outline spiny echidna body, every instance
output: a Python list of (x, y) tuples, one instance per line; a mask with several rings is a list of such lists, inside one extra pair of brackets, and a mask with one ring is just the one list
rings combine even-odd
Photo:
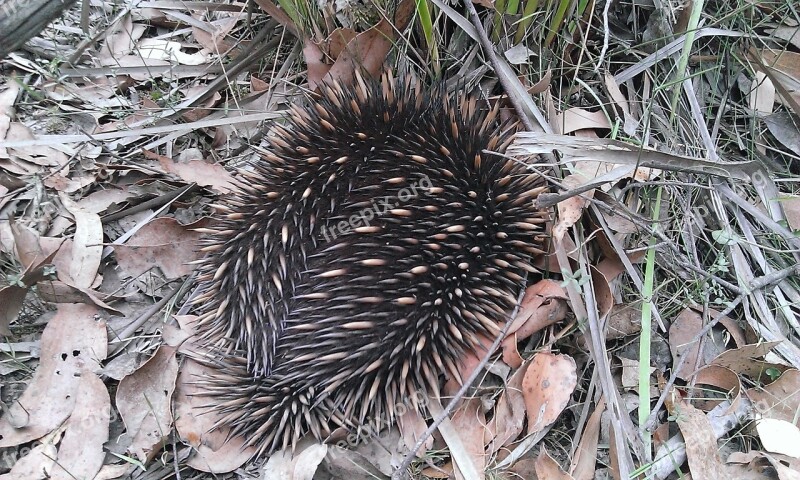
[(463, 352), (475, 348), (479, 334), (493, 338), (515, 304), (533, 255), (542, 251), (544, 214), (533, 205), (544, 181), (519, 162), (483, 150), (503, 152), (512, 135), (499, 127), (494, 112), (480, 111), (475, 100), (463, 95), (451, 96), (439, 88), (425, 89), (410, 76), (395, 80), (389, 74), (374, 82), (357, 75), (353, 86), (326, 85), (308, 108), (293, 108), (287, 127), (276, 127), (268, 149), (249, 173), (243, 173), (237, 192), (216, 205), (222, 217), (205, 242), (206, 257), (199, 269), (204, 288), (196, 303), (200, 307), (199, 338), (217, 354), (216, 373), (199, 383), (212, 398), (223, 424), (263, 454), (292, 445), (307, 432), (322, 440), (337, 426), (353, 427), (368, 418), (394, 419), (396, 406), (419, 392), (437, 393), (441, 374), (459, 376), (456, 365)]

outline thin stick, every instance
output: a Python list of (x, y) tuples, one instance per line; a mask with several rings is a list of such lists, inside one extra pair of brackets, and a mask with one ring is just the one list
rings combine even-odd
[(471, 1), (465, 2), (470, 15), (470, 18), (477, 32), (482, 48), (488, 57), (493, 67), (504, 90), (509, 93), (508, 97), (525, 129), (529, 131), (535, 131), (522, 105), (517, 97), (510, 92), (516, 91), (505, 76), (500, 73), (502, 71), (494, 48), (488, 37), (475, 8)]

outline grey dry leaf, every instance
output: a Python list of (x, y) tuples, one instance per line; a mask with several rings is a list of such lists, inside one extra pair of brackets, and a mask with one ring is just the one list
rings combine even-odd
[(41, 338), (41, 361), (27, 388), (17, 402), (11, 405), (0, 421), (0, 447), (9, 447), (37, 439), (54, 430), (66, 420), (72, 412), (81, 382), (81, 376), (100, 372), (100, 361), (105, 359), (107, 352), (107, 338), (105, 322), (95, 320), (99, 310), (90, 305), (82, 304), (59, 304), (57, 313), (47, 324)]
[(125, 377), (120, 381), (116, 395), (116, 404), (126, 427), (126, 436), (132, 440), (129, 450), (141, 461), (145, 462), (151, 459), (171, 430), (172, 422), (171, 402), (178, 371), (175, 347), (161, 345), (153, 357), (135, 372)]
[(104, 383), (96, 374), (86, 373), (81, 376), (74, 408), (66, 424), (66, 430), (58, 449), (58, 461), (51, 473), (51, 480), (71, 480), (83, 478), (91, 479), (101, 470), (105, 456), (104, 445), (109, 437), (109, 427), (111, 408), (109, 393)]
[(63, 205), (72, 215), (75, 220), (76, 228), (73, 240), (69, 270), (70, 284), (78, 288), (87, 289), (92, 287), (98, 272), (102, 255), (103, 229), (99, 215), (87, 211), (73, 201), (65, 193), (59, 193), (59, 197)]
[(304, 448), (300, 447), (294, 455), (285, 450), (272, 455), (264, 466), (264, 480), (311, 480), (328, 451), (328, 445), (312, 444)]
[(115, 245), (114, 248), (119, 266), (127, 276), (135, 278), (155, 267), (159, 268), (169, 280), (176, 279), (190, 274), (193, 268), (188, 263), (198, 258), (197, 243), (201, 235), (191, 229), (206, 225), (208, 221), (202, 220), (191, 225), (181, 225), (176, 219), (169, 217), (161, 217), (153, 220), (140, 229), (123, 245)]
[(753, 402), (756, 409), (763, 418), (774, 418), (793, 422), (800, 427), (800, 420), (796, 419), (796, 414), (800, 409), (800, 372), (796, 369), (789, 369), (781, 374), (779, 378), (773, 382), (762, 387), (755, 387), (747, 390), (747, 395)]
[(751, 470), (745, 466), (726, 464), (721, 459), (717, 442), (711, 423), (704, 413), (686, 402), (682, 402), (676, 406), (674, 416), (684, 438), (689, 468), (693, 478), (708, 480), (729, 480), (734, 478), (738, 480), (766, 480), (767, 477)]
[(14, 465), (10, 472), (0, 476), (0, 480), (46, 480), (55, 464), (56, 452), (55, 446), (51, 443), (45, 443), (34, 446), (28, 454), (18, 460)]

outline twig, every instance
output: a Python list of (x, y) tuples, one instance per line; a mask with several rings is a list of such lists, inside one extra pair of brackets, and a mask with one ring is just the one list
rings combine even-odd
[[(482, 47), (498, 75), (498, 79), (506, 92), (514, 92), (515, 90), (506, 77), (500, 74), (501, 70), (497, 56), (493, 46), (489, 39), (472, 2), (465, 2), (470, 15), (470, 18), (477, 32)], [(527, 131), (535, 131), (522, 105), (519, 100), (515, 95), (509, 94), (508, 96), (509, 100), (516, 111), (521, 122)]]

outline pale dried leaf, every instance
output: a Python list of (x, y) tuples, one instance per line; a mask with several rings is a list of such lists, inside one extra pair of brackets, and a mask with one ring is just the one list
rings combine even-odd
[(27, 388), (18, 401), (12, 404), (0, 420), (0, 447), (14, 446), (37, 439), (54, 430), (66, 420), (72, 412), (81, 382), (81, 374), (101, 371), (100, 362), (105, 359), (107, 351), (107, 335), (104, 321), (97, 321), (98, 310), (92, 306), (83, 304), (59, 304), (57, 313), (48, 323), (41, 337), (41, 362)]
[(769, 452), (785, 455), (795, 458), (800, 458), (800, 429), (792, 423), (783, 420), (771, 418), (762, 418), (756, 422), (756, 429), (764, 449)]
[(68, 274), (71, 285), (80, 288), (91, 288), (97, 275), (102, 256), (103, 229), (99, 215), (89, 212), (73, 201), (65, 194), (59, 192), (59, 197), (63, 205), (75, 219), (76, 228), (71, 249), (71, 260)]
[(102, 380), (95, 374), (87, 372), (81, 376), (74, 408), (66, 425), (65, 434), (59, 445), (57, 465), (53, 469), (51, 479), (56, 480), (70, 480), (86, 478), (94, 478), (102, 466), (105, 458), (104, 444), (109, 439), (109, 425), (111, 409), (110, 397), (106, 387)]
[(202, 235), (192, 229), (206, 224), (206, 221), (201, 221), (203, 225), (195, 224), (188, 226), (181, 225), (176, 219), (169, 217), (161, 217), (153, 220), (140, 229), (123, 245), (115, 245), (114, 249), (118, 263), (127, 276), (136, 278), (155, 267), (159, 268), (169, 280), (173, 280), (190, 274), (193, 267), (188, 263), (200, 257), (197, 248), (197, 242)]

